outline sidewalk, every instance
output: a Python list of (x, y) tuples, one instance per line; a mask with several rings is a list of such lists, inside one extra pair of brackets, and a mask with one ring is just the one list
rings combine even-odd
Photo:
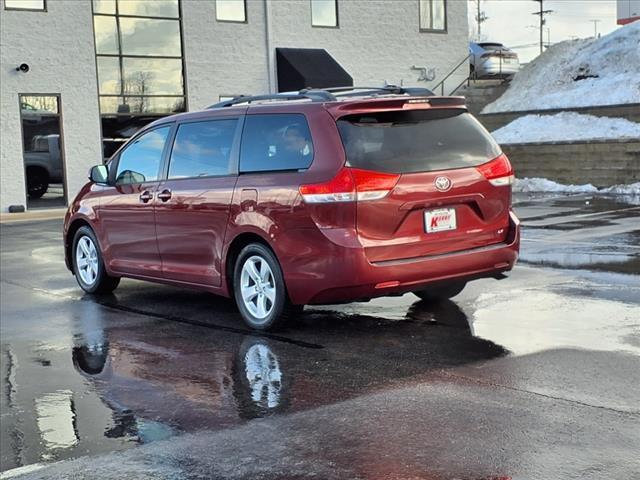
[(0, 224), (5, 224), (25, 222), (58, 219), (63, 219), (67, 208), (51, 208), (49, 209), (31, 210), (26, 212), (18, 213), (8, 213), (6, 212), (0, 213)]

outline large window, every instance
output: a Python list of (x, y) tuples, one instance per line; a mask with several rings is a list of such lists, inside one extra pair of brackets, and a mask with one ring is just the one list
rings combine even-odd
[(238, 119), (222, 119), (220, 120), (196, 122), (183, 124), (179, 126), (173, 146), (169, 168), (169, 179), (227, 175), (231, 173), (233, 169), (231, 153)]
[(246, 172), (292, 170), (306, 169), (310, 166), (313, 159), (313, 146), (310, 132), (305, 116), (301, 114), (275, 114), (271, 115), (250, 115), (246, 117), (241, 146), (240, 172)]
[(338, 11), (337, 0), (310, 0), (311, 4), (311, 10), (312, 26), (317, 27), (338, 27)]
[(94, 25), (97, 72), (105, 158), (109, 156), (140, 127), (159, 116), (186, 111), (186, 103), (183, 72), (180, 9), (179, 0), (93, 0)]
[(243, 23), (247, 21), (246, 14), (246, 0), (215, 0), (216, 20), (228, 22), (238, 22)]
[(446, 0), (419, 0), (420, 31), (445, 32), (447, 28), (446, 17)]
[(5, 9), (10, 10), (23, 10), (42, 11), (46, 11), (46, 5), (45, 0), (4, 0)]
[(158, 179), (162, 156), (167, 137), (170, 130), (170, 126), (166, 126), (155, 129), (143, 134), (132, 143), (125, 148), (120, 155), (118, 162), (116, 177), (116, 184), (120, 185), (125, 184), (136, 184), (155, 181)]

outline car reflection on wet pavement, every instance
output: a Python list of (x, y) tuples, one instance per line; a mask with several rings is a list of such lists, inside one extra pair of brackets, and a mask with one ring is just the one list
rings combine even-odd
[(111, 296), (83, 296), (62, 264), (58, 221), (2, 225), (1, 444), (0, 469), (12, 477), (26, 471), (25, 478), (407, 478), (632, 478), (640, 469), (640, 353), (639, 208), (632, 203), (582, 196), (544, 198), (516, 197), (516, 208), (524, 223), (522, 261), (506, 281), (477, 280), (451, 301), (430, 304), (410, 295), (342, 306), (307, 307), (297, 323), (278, 334), (258, 334), (245, 330), (231, 301), (207, 294), (127, 280)]

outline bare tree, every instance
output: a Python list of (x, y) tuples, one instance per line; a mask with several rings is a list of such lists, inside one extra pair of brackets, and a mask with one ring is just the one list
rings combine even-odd
[(128, 76), (124, 83), (124, 94), (129, 96), (131, 101), (130, 106), (131, 112), (142, 113), (147, 111), (148, 103), (148, 97), (146, 96), (148, 93), (150, 83), (153, 78), (153, 73), (150, 72), (137, 71)]

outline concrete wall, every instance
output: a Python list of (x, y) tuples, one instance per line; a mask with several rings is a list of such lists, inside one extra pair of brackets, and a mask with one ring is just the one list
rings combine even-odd
[(541, 177), (565, 184), (585, 184), (590, 183), (598, 187), (604, 187), (613, 185), (640, 182), (640, 140), (623, 142), (593, 142), (502, 145), (503, 150), (511, 161), (518, 178), (533, 177)]
[[(447, 3), (447, 34), (419, 32), (418, 0), (387, 1), (351, 0), (338, 2), (339, 28), (320, 28), (311, 26), (311, 11), (309, 0), (280, 0), (268, 2), (265, 13), (265, 2), (260, 0), (247, 0), (247, 24), (215, 21), (215, 5), (213, 1), (183, 0), (182, 4), (188, 101), (190, 110), (197, 110), (217, 101), (220, 95), (255, 94), (276, 90), (274, 51), (277, 47), (324, 48), (353, 76), (355, 85), (382, 85), (384, 81), (412, 86), (434, 86), (467, 54), (468, 40), (467, 6), (465, 1), (451, 0)], [(416, 81), (420, 73), (411, 69), (413, 65), (436, 69), (436, 79), (428, 83)], [(467, 77), (468, 70), (465, 66), (447, 80), (445, 91), (450, 91)], [(272, 79), (269, 83), (268, 55), (270, 58)]]
[[(270, 4), (272, 32), (274, 47), (324, 48), (353, 76), (355, 85), (380, 85), (385, 81), (397, 84), (402, 80), (405, 85), (433, 86), (468, 54), (467, 1), (451, 0), (447, 1), (447, 34), (419, 32), (418, 0), (407, 0), (386, 2), (365, 0), (338, 1), (339, 28), (315, 28), (311, 26), (311, 13), (308, 1), (288, 0), (279, 0)], [(412, 64), (436, 69), (436, 80), (430, 83), (416, 82), (420, 72), (411, 69)], [(460, 69), (456, 75), (452, 76), (445, 91), (449, 92), (468, 76), (468, 67)]]
[(220, 95), (230, 95), (260, 93), (269, 91), (267, 63), (267, 53), (265, 41), (264, 1), (247, 1), (247, 23), (216, 22), (215, 1), (182, 0), (182, 9), (185, 67), (188, 110), (198, 110), (218, 101)]
[[(47, 1), (47, 12), (0, 10), (0, 174), (1, 210), (6, 211), (9, 205), (17, 204), (26, 205), (21, 128), (18, 94), (60, 94), (66, 175), (67, 194), (70, 200), (85, 182), (89, 167), (101, 161), (101, 140), (91, 8), (91, 3), (72, 0)], [(30, 71), (25, 74), (14, 70), (21, 63), (29, 63)]]
[(564, 111), (568, 111), (597, 116), (619, 118), (625, 118), (634, 122), (640, 122), (640, 104), (628, 104), (624, 105), (597, 106), (589, 107), (581, 107), (558, 109), (536, 110), (482, 114), (478, 116), (479, 121), (490, 131), (494, 131), (520, 117), (531, 114), (550, 115)]

